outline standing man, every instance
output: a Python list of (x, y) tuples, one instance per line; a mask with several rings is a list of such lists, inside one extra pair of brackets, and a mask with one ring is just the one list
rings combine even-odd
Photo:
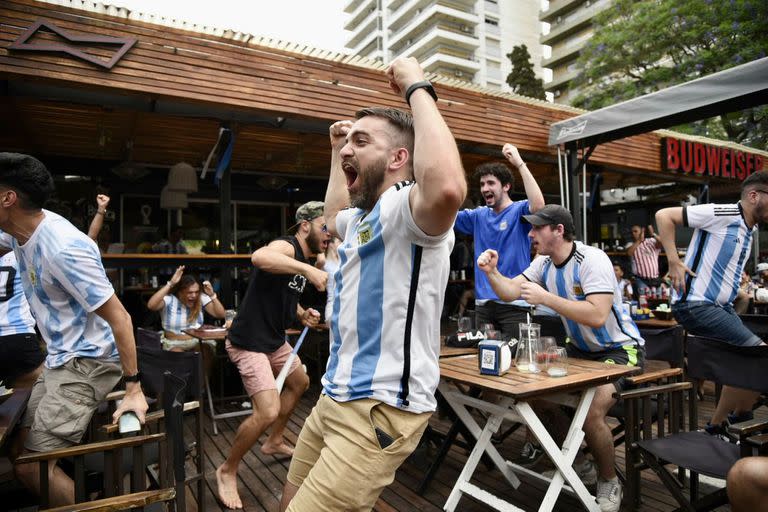
[[(656, 220), (669, 265), (669, 274), (672, 281), (672, 311), (675, 318), (689, 333), (718, 338), (727, 343), (743, 346), (762, 345), (762, 340), (745, 326), (732, 307), (738, 293), (741, 275), (751, 250), (752, 239), (760, 223), (768, 223), (768, 170), (752, 174), (742, 182), (740, 201), (734, 204), (705, 204), (686, 207), (665, 208), (656, 212)], [(752, 418), (752, 407), (760, 393), (724, 386), (713, 417), (705, 428), (710, 434), (725, 435), (726, 419), (733, 423)], [(693, 227), (694, 232), (683, 263), (679, 258), (675, 242), (676, 226)]]
[[(509, 193), (514, 184), (514, 176), (507, 165), (497, 162), (482, 164), (475, 171), (473, 179), (479, 181), (481, 194), (486, 206), (461, 210), (457, 216), (455, 226), (456, 230), (474, 237), (475, 262), (486, 249), (493, 249), (501, 253), (498, 267), (501, 274), (508, 277), (518, 276), (531, 262), (530, 241), (528, 237), (530, 226), (522, 221), (522, 215), (534, 213), (544, 206), (544, 199), (541, 191), (531, 172), (523, 161), (516, 147), (508, 143), (502, 147), (502, 153), (517, 170), (522, 178), (527, 200), (512, 202)], [(518, 324), (526, 321), (526, 314), (530, 312), (530, 305), (521, 300), (506, 303), (496, 295), (483, 272), (479, 272), (475, 267), (475, 290), (476, 322), (478, 326), (484, 323), (491, 323), (502, 332), (504, 339), (516, 338), (519, 333)]]
[[(659, 256), (661, 252), (662, 245), (658, 237), (655, 233), (652, 225), (649, 225), (645, 228), (639, 225), (633, 225), (631, 229), (633, 240), (632, 244), (627, 248), (627, 253), (630, 257), (632, 262), (632, 270), (636, 279), (635, 287), (639, 294), (648, 293), (650, 287), (656, 287), (660, 286), (659, 273)], [(648, 238), (646, 238), (646, 229), (647, 229)]]
[[(502, 275), (497, 268), (499, 256), (495, 250), (486, 250), (478, 259), (478, 267), (488, 275), (489, 281), (495, 292), (504, 300), (522, 298), (532, 305), (545, 305), (559, 314), (570, 338), (567, 348), (569, 357), (630, 366), (642, 366), (644, 356), (644, 343), (635, 324), (623, 311), (622, 302), (610, 259), (602, 250), (574, 241), (575, 226), (570, 212), (559, 205), (547, 205), (534, 214), (523, 216), (533, 226), (530, 236), (539, 255), (522, 274), (510, 279)], [(597, 468), (597, 501), (602, 512), (617, 512), (621, 506), (622, 489), (614, 468), (615, 455), (611, 431), (605, 416), (616, 401), (613, 397), (614, 392), (620, 391), (624, 383), (621, 379), (615, 383), (598, 387), (583, 427), (586, 442), (594, 457)], [(591, 463), (582, 458), (574, 463), (577, 474), (586, 483), (595, 476)], [(563, 413), (556, 405), (551, 413)], [(553, 425), (560, 425), (563, 421), (553, 421)], [(558, 432), (558, 437), (564, 437), (564, 432)]]
[[(126, 395), (113, 416), (115, 422), (125, 411), (134, 411), (143, 424), (147, 405), (139, 380), (132, 322), (106, 277), (96, 243), (62, 217), (41, 207), (54, 190), (53, 179), (44, 165), (33, 157), (14, 153), (0, 153), (0, 230), (0, 246), (14, 251), (17, 260), (24, 292), (48, 350), (44, 371), (35, 383), (22, 424), (21, 440), (27, 451), (44, 451), (66, 447), (79, 443), (96, 408), (123, 376), (126, 383)], [(50, 465), (49, 472), (51, 506), (74, 503), (73, 481), (57, 465)], [(38, 464), (16, 465), (16, 476), (30, 489), (39, 493)]]
[(254, 252), (252, 258), (254, 269), (238, 313), (229, 331), (225, 346), (231, 360), (237, 367), (252, 404), (252, 415), (240, 424), (227, 459), (216, 471), (219, 500), (230, 509), (244, 508), (237, 489), (237, 471), (243, 457), (267, 429), (271, 428), (270, 435), (261, 448), (262, 454), (291, 456), (294, 450), (285, 443), (283, 436), (284, 428), (298, 401), (310, 383), (298, 357), (294, 361), (285, 382), (283, 393), (278, 395), (275, 379), (290, 355), (292, 348), (285, 340), (285, 331), (297, 316), (305, 326), (317, 326), (321, 313), (311, 308), (303, 309), (298, 300), (308, 281), (320, 291), (325, 290), (328, 274), (308, 263), (309, 258), (323, 253), (329, 240), (328, 232), (323, 214), (323, 202), (313, 201), (300, 206), (296, 213), (295, 236), (281, 237)]
[(456, 143), (437, 107), (435, 93), (415, 58), (399, 58), (392, 62), (386, 72), (391, 88), (410, 105), (412, 114), (391, 108), (367, 108), (357, 112), (355, 121), (339, 121), (330, 127), (332, 157), (325, 212), (330, 232), (344, 240), (339, 249), (341, 265), (336, 274), (336, 292), (333, 309), (330, 354), (321, 397), (303, 426), (289, 472), (280, 509), (310, 511), (371, 510), (383, 488), (393, 481), (396, 469), (415, 448), (436, 405), (434, 395), (439, 379), (439, 323), (449, 271), (449, 256), (454, 242), (453, 221), (466, 193), (466, 182)]

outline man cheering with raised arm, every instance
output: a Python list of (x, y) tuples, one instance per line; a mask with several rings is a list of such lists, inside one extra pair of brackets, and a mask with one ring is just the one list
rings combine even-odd
[(321, 397), (305, 423), (294, 452), (280, 509), (307, 511), (370, 510), (384, 487), (392, 482), (396, 470), (416, 446), (436, 405), (434, 395), (439, 379), (439, 322), (449, 270), (449, 256), (454, 242), (453, 221), (466, 193), (466, 182), (456, 143), (438, 110), (435, 93), (415, 58), (393, 60), (386, 72), (391, 88), (410, 105), (412, 114), (390, 108), (367, 108), (356, 112), (357, 121), (339, 121), (329, 128), (332, 148), (331, 170), (325, 201), (325, 218), (330, 232), (344, 240), (339, 248), (340, 268), (336, 274), (336, 294), (333, 306), (330, 354)]

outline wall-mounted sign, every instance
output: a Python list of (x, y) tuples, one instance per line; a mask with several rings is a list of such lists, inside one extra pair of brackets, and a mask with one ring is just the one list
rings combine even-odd
[(668, 171), (696, 176), (717, 177), (742, 181), (751, 174), (763, 169), (764, 159), (762, 155), (744, 151), (687, 140), (670, 137), (661, 138), (662, 152), (662, 169)]
[[(49, 21), (43, 20), (38, 20), (18, 37), (9, 48), (18, 51), (30, 51), (64, 53), (110, 70), (130, 49), (136, 42), (136, 38), (122, 38), (98, 35), (76, 35), (67, 33)], [(88, 53), (82, 49), (84, 43), (92, 43), (95, 47), (101, 45), (121, 45), (110, 59), (106, 59)], [(45, 32), (41, 29), (46, 29), (64, 40), (63, 42), (56, 42), (48, 39), (32, 41), (33, 36), (40, 32)]]

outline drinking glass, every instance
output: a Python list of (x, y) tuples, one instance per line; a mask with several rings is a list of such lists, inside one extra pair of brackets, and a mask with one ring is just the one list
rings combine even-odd
[(555, 346), (548, 349), (546, 353), (546, 370), (549, 376), (554, 377), (560, 377), (568, 375), (568, 358), (566, 349), (563, 347)]
[(228, 329), (230, 328), (234, 319), (236, 315), (236, 311), (232, 309), (229, 309), (225, 311), (225, 321), (224, 326), (227, 330)]
[(467, 316), (463, 316), (458, 319), (458, 332), (470, 332), (471, 330), (471, 318)]
[(537, 361), (540, 365), (544, 365), (546, 362), (546, 354), (549, 349), (553, 347), (557, 347), (556, 339), (551, 336), (542, 336), (539, 341), (539, 351), (537, 354)]
[(479, 330), (483, 332), (486, 336), (486, 338), (491, 339), (493, 338), (489, 338), (487, 332), (495, 330), (494, 324), (492, 323), (483, 323), (479, 325)]
[(484, 331), (485, 333), (486, 339), (491, 340), (500, 340), (501, 338), (501, 332), (498, 330), (492, 328)]

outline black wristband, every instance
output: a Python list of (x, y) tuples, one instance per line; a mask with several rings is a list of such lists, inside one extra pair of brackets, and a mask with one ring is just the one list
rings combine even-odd
[(131, 382), (131, 383), (135, 382), (139, 382), (141, 377), (141, 372), (136, 371), (138, 372), (137, 373), (131, 376), (124, 376), (123, 379), (126, 382)]
[(425, 80), (417, 82), (408, 87), (405, 93), (405, 99), (410, 107), (410, 97), (417, 89), (424, 88), (431, 96), (437, 103), (438, 97), (431, 82)]

